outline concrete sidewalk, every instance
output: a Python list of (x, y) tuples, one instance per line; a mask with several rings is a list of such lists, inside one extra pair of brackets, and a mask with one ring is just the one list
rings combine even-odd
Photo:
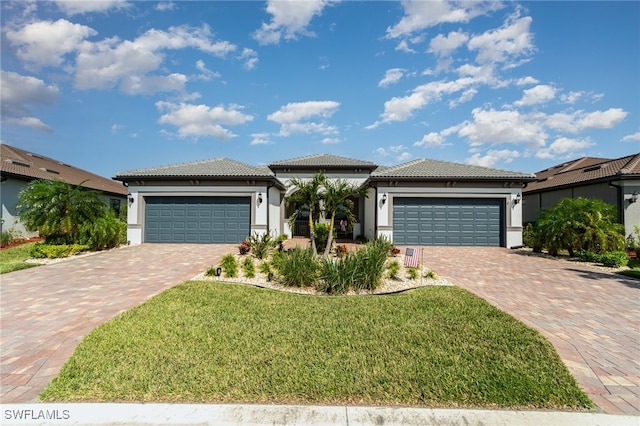
[(3, 425), (37, 425), (41, 424), (80, 425), (213, 425), (217, 426), (236, 425), (300, 425), (311, 426), (328, 425), (361, 426), (388, 425), (394, 426), (431, 425), (538, 426), (542, 425), (587, 426), (605, 425), (610, 426), (639, 426), (640, 417), (591, 413), (523, 411), (432, 409), (427, 408), (338, 406), (306, 406), (227, 404), (210, 405), (198, 404), (13, 404), (1, 406)]

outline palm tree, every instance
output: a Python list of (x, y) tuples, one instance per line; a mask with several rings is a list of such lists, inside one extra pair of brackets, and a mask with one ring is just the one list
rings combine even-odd
[(24, 189), (20, 193), (17, 207), (20, 218), (29, 230), (36, 230), (46, 239), (59, 238), (68, 243), (77, 243), (80, 235), (80, 229), (84, 223), (91, 222), (105, 215), (108, 206), (98, 198), (98, 192), (81, 188), (82, 183), (76, 186), (57, 180), (37, 180), (32, 182)]
[(293, 203), (298, 206), (289, 219), (289, 223), (290, 229), (294, 229), (296, 219), (304, 214), (308, 212), (308, 218), (311, 244), (314, 255), (317, 255), (317, 248), (315, 242), (314, 233), (315, 221), (319, 220), (320, 210), (320, 201), (322, 198), (321, 191), (326, 182), (326, 178), (324, 174), (318, 173), (309, 180), (305, 180), (296, 178), (291, 179), (290, 183), (290, 187), (297, 187), (296, 191), (286, 198), (286, 205)]
[(351, 197), (367, 197), (367, 188), (359, 186), (353, 183), (340, 179), (334, 180), (326, 180), (325, 185), (325, 191), (323, 195), (324, 207), (324, 217), (330, 219), (329, 230), (329, 234), (324, 253), (325, 257), (329, 255), (333, 241), (333, 232), (335, 224), (335, 219), (337, 214), (344, 214), (349, 223), (354, 223), (356, 219), (353, 214), (354, 203)]

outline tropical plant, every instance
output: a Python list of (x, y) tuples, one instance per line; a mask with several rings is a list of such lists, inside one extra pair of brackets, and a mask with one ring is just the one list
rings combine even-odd
[(542, 211), (534, 227), (534, 241), (538, 239), (540, 244), (548, 249), (551, 255), (557, 255), (559, 250), (567, 250), (570, 256), (574, 256), (575, 251), (582, 250), (588, 250), (600, 253), (611, 251), (622, 250), (625, 245), (624, 230), (622, 225), (617, 222), (617, 210), (615, 206), (598, 199), (579, 197), (577, 198), (566, 198), (560, 201), (550, 209)]
[(322, 196), (324, 203), (323, 204), (325, 218), (329, 220), (329, 233), (324, 252), (325, 257), (329, 256), (332, 246), (336, 215), (340, 214), (345, 216), (348, 223), (354, 223), (356, 219), (353, 213), (354, 206), (353, 197), (366, 197), (368, 188), (347, 181), (342, 179), (334, 179), (336, 180), (325, 179), (324, 184), (325, 190)]
[(314, 234), (316, 223), (320, 216), (320, 212), (321, 190), (326, 181), (326, 177), (323, 173), (318, 173), (308, 180), (293, 178), (290, 182), (290, 187), (296, 187), (295, 191), (284, 200), (288, 207), (292, 202), (297, 206), (295, 211), (290, 215), (289, 222), (290, 229), (294, 229), (297, 218), (308, 214), (308, 222), (312, 253), (317, 256), (317, 249)]
[(251, 246), (249, 242), (250, 241), (242, 241), (238, 247), (239, 253), (241, 255), (246, 255), (251, 250)]
[(398, 274), (400, 270), (400, 263), (396, 260), (392, 260), (394, 261), (389, 262), (387, 266), (388, 272), (388, 277), (393, 280), (398, 279)]
[(316, 223), (314, 233), (314, 238), (316, 247), (325, 247), (329, 239), (330, 231), (329, 225), (325, 223)]
[(255, 266), (252, 258), (251, 257), (247, 257), (243, 259), (242, 266), (245, 278), (254, 278), (255, 276)]
[(319, 264), (316, 259), (316, 255), (311, 248), (304, 248), (296, 247), (285, 254), (277, 266), (279, 274), (279, 279), (283, 285), (295, 287), (309, 287), (315, 285), (318, 278)]
[(105, 216), (107, 211), (107, 205), (98, 199), (98, 193), (81, 187), (82, 183), (76, 186), (57, 180), (37, 180), (32, 182), (20, 192), (17, 208), (21, 220), (27, 229), (33, 231), (37, 230), (42, 237), (49, 241), (55, 240), (70, 243), (79, 243), (80, 235), (82, 226)]
[(225, 277), (229, 278), (233, 278), (237, 276), (237, 271), (238, 265), (234, 255), (229, 253), (223, 256), (221, 260), (221, 267), (224, 273)]
[(255, 257), (259, 259), (263, 259), (267, 257), (270, 248), (275, 247), (275, 241), (268, 232), (266, 232), (260, 235), (256, 233), (249, 237), (248, 241), (252, 251)]
[(107, 210), (103, 217), (98, 217), (93, 221), (83, 223), (80, 228), (80, 243), (88, 246), (92, 250), (101, 250), (116, 247), (126, 242), (126, 238), (127, 224), (118, 219), (113, 211)]
[(419, 276), (417, 268), (413, 267), (411, 267), (407, 269), (407, 275), (409, 279), (414, 280)]

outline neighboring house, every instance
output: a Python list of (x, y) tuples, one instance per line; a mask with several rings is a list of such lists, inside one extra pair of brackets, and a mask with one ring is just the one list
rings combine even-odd
[(2, 206), (2, 230), (12, 230), (25, 237), (37, 234), (26, 230), (23, 224), (19, 222), (18, 213), (16, 209), (20, 191), (26, 187), (31, 181), (40, 179), (53, 180), (60, 180), (73, 185), (77, 185), (100, 192), (102, 200), (116, 210), (119, 210), (121, 204), (125, 205), (127, 197), (127, 189), (121, 183), (72, 166), (57, 160), (7, 145), (3, 143), (0, 147), (0, 195)]
[(122, 172), (115, 177), (130, 187), (128, 239), (131, 244), (158, 242), (237, 243), (254, 233), (286, 234), (291, 237), (308, 235), (304, 219), (296, 223), (293, 230), (289, 228), (288, 217), (297, 206), (286, 206), (285, 198), (297, 189), (289, 185), (291, 178), (306, 179), (321, 171), (330, 179), (340, 178), (368, 187), (368, 198), (354, 199), (354, 215), (357, 219), (344, 233), (353, 238), (361, 235), (370, 240), (385, 235), (398, 245), (478, 245), (512, 247), (522, 245), (521, 192), (526, 183), (535, 180), (535, 175), (424, 159), (417, 160), (393, 167), (380, 167), (370, 162), (331, 155), (321, 154), (275, 162), (258, 168), (225, 157), (188, 163)]
[(635, 226), (640, 226), (640, 201), (637, 196), (640, 192), (640, 153), (616, 159), (610, 159), (586, 157), (564, 163), (536, 173), (537, 178), (534, 182), (530, 182), (523, 190), (524, 202), (523, 219), (525, 223), (534, 222), (538, 217), (541, 210), (550, 208), (563, 198), (572, 198), (583, 197), (600, 199), (617, 207), (627, 236), (633, 234)]

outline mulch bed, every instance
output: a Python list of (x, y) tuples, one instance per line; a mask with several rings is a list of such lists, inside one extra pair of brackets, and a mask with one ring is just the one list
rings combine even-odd
[(34, 242), (44, 241), (44, 238), (40, 237), (32, 237), (30, 238), (18, 238), (11, 241), (6, 245), (4, 245), (0, 246), (0, 250), (4, 250), (26, 244)]

